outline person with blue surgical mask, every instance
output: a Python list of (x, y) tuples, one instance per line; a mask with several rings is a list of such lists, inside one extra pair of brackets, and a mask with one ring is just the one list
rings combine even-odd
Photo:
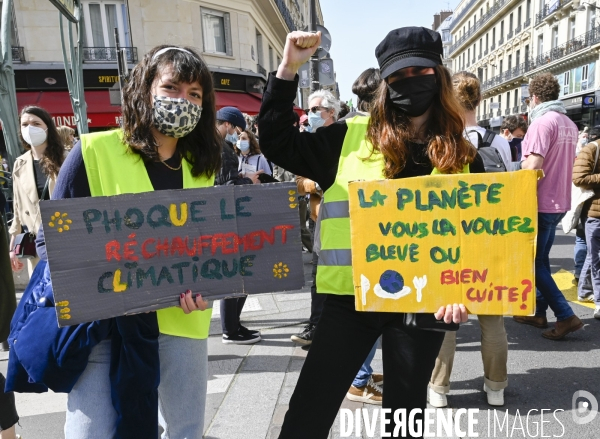
[(308, 99), (309, 104), (309, 108), (305, 111), (307, 115), (310, 128), (310, 132), (314, 132), (319, 128), (328, 126), (332, 124), (337, 120), (337, 116), (340, 110), (340, 103), (329, 90), (318, 90), (310, 95)]

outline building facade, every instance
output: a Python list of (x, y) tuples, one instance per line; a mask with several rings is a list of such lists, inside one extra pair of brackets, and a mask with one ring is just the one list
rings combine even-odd
[[(304, 28), (308, 24), (310, 0), (81, 0), (82, 8), (81, 36), (84, 48), (84, 82), (90, 131), (119, 126), (119, 107), (111, 106), (108, 91), (118, 80), (115, 32), (116, 27), (121, 47), (126, 48), (126, 56), (130, 69), (152, 48), (161, 44), (174, 44), (194, 47), (201, 53), (212, 72), (217, 94), (217, 106), (233, 105), (250, 114), (257, 114), (268, 72), (276, 69), (281, 59), (287, 34), (291, 31)], [(14, 0), (12, 31), (13, 57), (18, 106), (39, 105), (49, 110), (58, 125), (76, 126), (68, 94), (62, 54), (58, 10), (47, 0)], [(320, 2), (316, 0), (318, 21), (323, 24)], [(66, 36), (67, 21), (63, 19)]]
[(467, 70), (477, 75), (481, 82), (483, 98), (477, 114), (480, 125), (498, 129), (506, 115), (527, 115), (526, 99), (528, 95), (527, 84), (532, 77), (543, 72), (554, 73), (561, 83), (561, 99), (565, 100), (570, 115), (574, 121), (584, 124), (592, 123), (593, 111), (583, 109), (583, 98), (589, 94), (593, 95), (598, 81), (595, 65), (600, 41), (596, 21), (596, 7), (593, 1), (590, 6), (578, 0), (462, 0), (456, 9), (450, 27), (453, 42), (449, 49), (454, 71)]
[(453, 11), (442, 11), (439, 13), (434, 15), (434, 21), (431, 28), (440, 34), (442, 38), (443, 48), (443, 65), (452, 72), (453, 68), (452, 60), (449, 55), (449, 50), (452, 43), (452, 37), (450, 28), (453, 18)]

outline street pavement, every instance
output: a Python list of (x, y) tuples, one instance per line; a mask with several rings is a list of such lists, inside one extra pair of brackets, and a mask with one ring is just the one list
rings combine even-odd
[[(480, 352), (480, 332), (476, 316), (460, 327), (449, 401), (454, 416), (460, 408), (478, 409), (474, 431), (482, 438), (519, 438), (562, 437), (568, 439), (600, 438), (600, 414), (591, 423), (580, 425), (574, 421), (573, 396), (576, 391), (586, 391), (600, 399), (600, 321), (593, 319), (593, 306), (572, 302), (573, 309), (587, 326), (561, 342), (550, 341), (541, 337), (542, 330), (514, 323), (510, 317), (505, 319), (509, 345), (509, 385), (505, 392), (506, 405), (495, 412), (487, 405), (484, 393)], [(222, 345), (218, 305), (213, 316), (208, 346), (209, 354), (209, 374), (207, 404), (205, 418), (205, 439), (266, 439), (277, 438), (307, 351), (290, 342), (290, 335), (300, 330), (310, 313), (310, 254), (304, 254), (304, 270), (307, 282), (302, 290), (284, 293), (258, 295), (248, 298), (242, 317), (244, 324), (253, 329), (261, 329), (264, 341), (252, 346)], [(17, 394), (17, 405), (21, 420), (17, 431), (26, 439), (62, 439), (66, 399), (65, 394)], [(559, 286), (571, 301), (577, 300), (572, 281), (574, 235), (566, 236), (558, 231), (551, 255), (552, 270)], [(365, 408), (369, 416), (374, 416), (374, 407), (344, 400), (342, 407), (353, 410)], [(329, 435), (332, 439), (341, 437), (339, 414)], [(375, 371), (382, 371), (380, 347), (372, 364)], [(355, 437), (380, 437), (378, 423), (373, 434), (367, 434), (364, 427), (362, 433)], [(7, 354), (0, 351), (0, 370), (5, 374)], [(335, 363), (322, 373), (335, 374)], [(466, 416), (461, 416), (461, 424), (466, 430)], [(555, 321), (549, 312), (549, 321)], [(461, 434), (452, 437), (469, 437)]]

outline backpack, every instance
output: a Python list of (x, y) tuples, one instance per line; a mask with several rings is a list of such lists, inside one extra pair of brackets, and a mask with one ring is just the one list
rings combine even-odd
[(478, 138), (477, 150), (483, 161), (486, 172), (506, 172), (507, 170), (503, 160), (499, 152), (496, 148), (491, 146), (491, 145), (496, 134), (492, 131), (486, 129), (483, 139), (479, 132), (475, 130), (471, 130), (466, 134), (476, 133)]

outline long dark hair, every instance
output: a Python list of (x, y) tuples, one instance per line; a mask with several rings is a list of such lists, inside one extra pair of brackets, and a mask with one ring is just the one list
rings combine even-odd
[[(23, 114), (30, 114), (38, 117), (44, 122), (47, 127), (47, 146), (40, 160), (40, 165), (44, 174), (49, 177), (56, 177), (64, 160), (65, 151), (60, 136), (54, 123), (49, 113), (43, 108), (35, 106), (26, 106), (21, 111), (19, 115), (19, 125)], [(23, 139), (20, 129), (19, 132), (19, 138), (25, 150), (30, 150), (31, 146)]]
[[(261, 152), (258, 141), (256, 138), (255, 134), (253, 133), (249, 127), (248, 126), (244, 132), (248, 135), (250, 148), (249, 150), (248, 157), (255, 155), (261, 154)], [(241, 150), (236, 146), (238, 145), (234, 145), (234, 149), (237, 155), (240, 156), (241, 154)]]
[[(476, 149), (463, 137), (464, 125), (462, 108), (455, 95), (450, 74), (444, 66), (439, 65), (435, 67), (435, 79), (439, 85), (439, 91), (431, 106), (430, 114), (425, 127), (425, 135), (428, 140), (427, 153), (434, 167), (443, 173), (457, 173), (463, 170), (464, 165), (472, 163), (476, 155)], [(390, 99), (386, 82), (382, 81), (379, 88), (377, 97), (373, 104), (367, 134), (367, 138), (373, 146), (374, 152), (381, 152), (385, 158), (385, 165), (384, 174), (386, 178), (393, 178), (404, 168), (408, 153), (407, 143), (416, 137), (409, 118), (405, 113), (395, 108)]]
[(375, 99), (381, 83), (382, 79), (380, 75), (380, 70), (375, 68), (370, 68), (361, 73), (352, 86), (352, 92), (358, 96), (357, 110), (364, 112), (369, 112), (372, 103)]
[(172, 68), (174, 75), (173, 81), (184, 83), (198, 82), (202, 88), (202, 115), (195, 129), (188, 135), (179, 139), (177, 143), (177, 149), (192, 166), (192, 175), (196, 177), (204, 174), (212, 177), (221, 167), (221, 140), (216, 128), (215, 94), (211, 74), (206, 64), (195, 50), (189, 47), (180, 47), (191, 53), (178, 50), (168, 50), (153, 60), (154, 54), (164, 48), (178, 46), (160, 45), (148, 52), (132, 71), (128, 82), (123, 91), (123, 103), (122, 108), (124, 141), (133, 152), (140, 154), (144, 160), (159, 161), (158, 146), (151, 129), (154, 125), (153, 108), (151, 97), (151, 88), (158, 74), (168, 67)]

